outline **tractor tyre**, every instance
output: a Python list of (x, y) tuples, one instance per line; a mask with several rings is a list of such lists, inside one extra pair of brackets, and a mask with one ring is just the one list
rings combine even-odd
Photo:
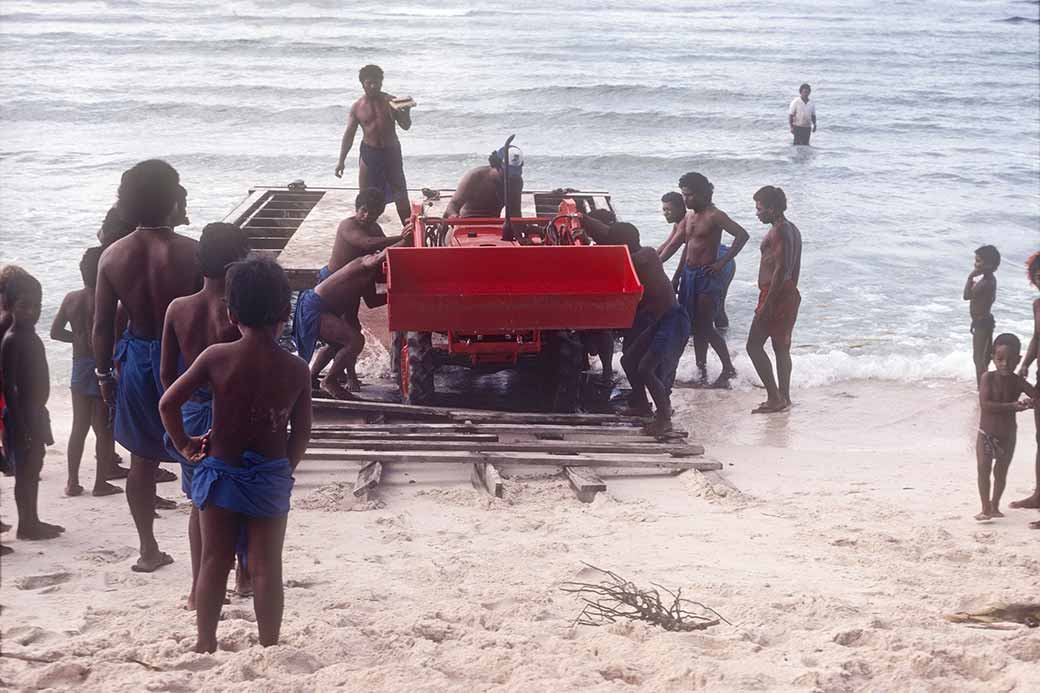
[(581, 403), (583, 360), (585, 350), (579, 335), (573, 331), (559, 331), (544, 334), (547, 362), (546, 374), (548, 378), (549, 391), (552, 395), (551, 410), (558, 413), (571, 413), (577, 411)]
[(397, 331), (392, 333), (390, 351), (390, 364), (392, 376), (394, 380), (400, 383), (401, 361), (402, 350), (405, 343), (405, 332)]
[(428, 405), (432, 403), (435, 391), (434, 376), (436, 365), (431, 333), (425, 332), (407, 332), (404, 337), (406, 348), (406, 353), (400, 364), (401, 371), (400, 376), (402, 403), (412, 405)]

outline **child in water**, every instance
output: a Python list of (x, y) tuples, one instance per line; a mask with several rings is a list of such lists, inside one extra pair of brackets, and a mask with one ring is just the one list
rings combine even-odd
[[(980, 407), (980, 420), (976, 446), (978, 485), (982, 509), (974, 518), (980, 522), (1005, 516), (999, 511), (999, 502), (1005, 488), (1009, 466), (1014, 453), (1017, 429), (1015, 414), (1033, 407), (1037, 391), (1015, 370), (1021, 359), (1021, 343), (1015, 335), (1006, 333), (1000, 335), (994, 340), (992, 352), (996, 370), (983, 373), (979, 387)], [(990, 479), (992, 471), (992, 494)], [(1022, 394), (1027, 396), (1020, 400)]]
[[(279, 347), (278, 338), (290, 312), (290, 288), (284, 271), (271, 259), (253, 258), (231, 265), (225, 281), (229, 320), (242, 334), (238, 341), (209, 345), (163, 395), (158, 408), (171, 441), (186, 459), (196, 464), (192, 482), (192, 501), (199, 508), (202, 542), (201, 565), (196, 586), (197, 640), (195, 652), (214, 652), (217, 647), (216, 633), (228, 576), (238, 548), (243, 549), (253, 579), (254, 603), (261, 646), (277, 645), (283, 610), (282, 552), (294, 472), (306, 449), (312, 424), (309, 364)], [(185, 432), (181, 407), (199, 388), (208, 386), (213, 393), (213, 428), (206, 435), (190, 437)]]
[(995, 321), (991, 311), (995, 298), (997, 285), (994, 274), (1001, 260), (998, 250), (992, 244), (978, 248), (975, 252), (974, 267), (967, 280), (964, 288), (963, 299), (969, 302), (970, 315), (972, 320), (970, 330), (973, 336), (973, 358), (976, 369), (977, 385), (988, 368), (991, 357), (991, 347), (995, 325)]

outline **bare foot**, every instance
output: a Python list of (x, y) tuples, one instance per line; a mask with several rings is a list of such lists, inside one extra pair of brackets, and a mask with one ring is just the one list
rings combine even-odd
[(0, 556), (9, 554), (13, 553), (13, 549), (11, 547), (4, 545), (0, 545)]
[(184, 608), (184, 609), (190, 611), (196, 611), (196, 603), (195, 594), (194, 590), (188, 594)]
[(142, 555), (138, 560), (131, 568), (132, 572), (146, 573), (150, 573), (166, 565), (172, 564), (174, 560), (171, 556), (158, 550), (154, 555), (147, 556)]
[(985, 512), (980, 512), (974, 516), (974, 519), (979, 522), (987, 522), (991, 520), (991, 518), (989, 514)]
[(354, 400), (359, 399), (340, 383), (326, 378), (322, 384), (322, 391), (334, 399), (343, 400)]
[(1040, 508), (1040, 488), (1031, 495), (1023, 499), (1009, 503), (1011, 508), (1034, 509)]
[(156, 483), (161, 483), (177, 481), (178, 477), (174, 473), (160, 467), (157, 467), (155, 475), (155, 479)]
[(1028, 527), (1031, 529), (1040, 530), (1040, 521), (1033, 521), (1028, 524)]
[(42, 540), (47, 540), (56, 538), (65, 530), (56, 525), (50, 525), (46, 523), (40, 522), (34, 525), (24, 526), (20, 524), (17, 531), (16, 535), (18, 539), (31, 541)]
[(106, 482), (100, 482), (102, 483), (96, 484), (92, 491), (92, 496), (99, 497), (124, 493), (123, 490), (119, 487), (113, 485)]
[(356, 377), (348, 377), (346, 381), (346, 389), (350, 392), (360, 392), (362, 387), (361, 381)]
[(80, 484), (76, 483), (68, 483), (65, 488), (65, 495), (70, 497), (74, 497), (79, 496), (83, 493), (84, 489)]
[(107, 475), (107, 479), (112, 480), (125, 479), (129, 472), (128, 468), (120, 466), (117, 464), (113, 464)]
[(177, 502), (157, 496), (155, 498), (155, 508), (160, 509), (166, 509), (168, 510), (177, 508)]
[(0, 522), (0, 533), (9, 531), (11, 529), (11, 525), (9, 525), (1, 521)]
[(989, 516), (991, 518), (1002, 518), (1006, 516), (997, 509), (994, 509), (990, 511)]
[(788, 410), (790, 406), (785, 400), (775, 401), (771, 401), (767, 400), (751, 411), (752, 414), (774, 413), (781, 412)]
[(195, 644), (194, 651), (195, 653), (204, 654), (211, 654), (215, 652), (217, 648), (217, 644), (215, 639), (211, 642), (207, 642), (205, 643), (200, 640)]
[(663, 436), (672, 431), (672, 424), (670, 418), (658, 418), (642, 428), (643, 433), (650, 436)]
[(252, 597), (254, 592), (251, 577), (247, 570), (243, 569), (241, 561), (236, 560), (235, 575), (235, 594), (240, 597)]
[(730, 389), (730, 380), (736, 376), (736, 371), (732, 369), (728, 371), (723, 371), (717, 379), (710, 385), (710, 389)]

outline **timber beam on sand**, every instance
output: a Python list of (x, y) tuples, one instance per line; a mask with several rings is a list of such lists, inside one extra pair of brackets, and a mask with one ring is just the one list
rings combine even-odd
[(564, 473), (568, 480), (578, 499), (584, 503), (591, 503), (594, 499), (597, 492), (606, 492), (606, 485), (604, 481), (589, 469), (576, 467), (564, 467)]
[(562, 454), (597, 453), (618, 455), (631, 454), (641, 455), (666, 454), (675, 457), (691, 457), (703, 455), (704, 448), (695, 444), (674, 444), (650, 442), (645, 443), (637, 442), (624, 443), (614, 442), (600, 443), (589, 441), (484, 442), (476, 441), (402, 440), (396, 439), (338, 440), (312, 439), (309, 444), (310, 449), (431, 452), (438, 451), (467, 452), (477, 453), (492, 452), (551, 453)]
[(381, 478), (382, 470), (382, 465), (379, 461), (374, 461), (361, 467), (358, 471), (353, 490), (353, 495), (361, 502), (367, 502), (369, 492), (377, 486)]
[(304, 455), (305, 459), (317, 461), (334, 461), (416, 463), (450, 463), (463, 464), (477, 462), (491, 462), (497, 465), (513, 464), (532, 466), (573, 467), (594, 467), (620, 469), (653, 468), (673, 470), (694, 469), (700, 471), (718, 470), (722, 468), (721, 463), (660, 455), (613, 455), (581, 453), (572, 455), (532, 452), (430, 451), (412, 450), (381, 451), (361, 450), (308, 450)]
[(474, 488), (485, 491), (492, 496), (498, 498), (502, 498), (504, 493), (504, 483), (501, 475), (495, 464), (488, 462), (476, 462), (472, 464), (471, 475), (471, 482)]
[[(538, 436), (593, 434), (597, 436), (641, 436), (639, 432), (631, 426), (623, 425), (578, 425), (480, 422), (476, 423), (400, 422), (396, 423), (354, 423), (320, 424), (312, 426), (312, 436), (317, 437), (330, 437), (323, 434), (333, 434), (333, 437), (349, 437), (359, 435), (370, 438), (372, 433), (400, 434), (439, 433), (492, 433), (496, 434), (513, 433)], [(668, 435), (677, 438), (686, 438), (688, 434), (684, 431), (674, 431)]]
[(330, 409), (371, 414), (393, 415), (416, 419), (430, 418), (444, 421), (461, 422), (488, 422), (499, 423), (616, 425), (639, 426), (650, 422), (649, 418), (634, 417), (617, 414), (590, 414), (586, 413), (566, 414), (514, 412), (467, 409), (456, 409), (362, 400), (343, 400), (315, 398), (312, 401), (314, 409)]

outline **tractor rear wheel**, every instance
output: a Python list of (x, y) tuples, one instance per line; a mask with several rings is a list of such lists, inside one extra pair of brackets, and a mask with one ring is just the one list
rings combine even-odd
[(434, 385), (435, 358), (431, 334), (427, 332), (405, 332), (403, 349), (399, 358), (399, 382), (403, 404), (420, 405), (432, 404), (435, 390)]
[(580, 407), (584, 349), (580, 337), (573, 331), (556, 331), (543, 333), (543, 355), (548, 388), (551, 395), (551, 410), (560, 413), (572, 413)]

